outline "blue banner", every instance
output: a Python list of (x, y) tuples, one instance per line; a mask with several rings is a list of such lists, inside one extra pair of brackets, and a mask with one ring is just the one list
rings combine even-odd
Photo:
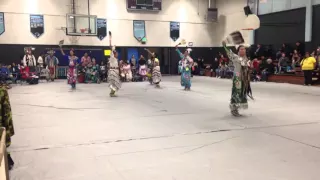
[(39, 38), (44, 32), (44, 19), (43, 15), (30, 15), (30, 30), (33, 35), (37, 38)]
[(3, 12), (0, 12), (0, 35), (1, 35), (5, 32), (5, 28), (4, 13)]
[(101, 40), (103, 40), (107, 35), (107, 20), (105, 19), (98, 18), (97, 21), (97, 37)]
[(133, 29), (134, 37), (139, 41), (140, 41), (146, 36), (145, 27), (145, 21), (141, 20), (134, 20), (133, 23)]
[(178, 22), (170, 22), (170, 36), (173, 41), (177, 41), (175, 40), (179, 39), (180, 35), (180, 23)]

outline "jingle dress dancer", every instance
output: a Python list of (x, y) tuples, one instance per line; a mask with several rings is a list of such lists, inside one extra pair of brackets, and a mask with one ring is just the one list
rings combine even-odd
[(234, 71), (233, 82), (231, 100), (229, 107), (230, 107), (231, 113), (234, 116), (240, 116), (239, 111), (239, 109), (248, 109), (248, 105), (247, 96), (253, 99), (250, 84), (250, 70), (249, 72), (250, 64), (250, 60), (247, 58), (246, 53), (246, 49), (244, 46), (240, 45), (237, 50), (238, 50), (238, 55), (234, 53), (226, 47), (226, 43), (227, 42), (223, 41), (223, 46), (230, 60), (233, 62), (234, 66)]
[(74, 55), (74, 51), (72, 48), (70, 51), (70, 55), (66, 55), (63, 51), (61, 47), (60, 49), (62, 54), (67, 60), (69, 68), (68, 67), (67, 77), (68, 81), (66, 82), (71, 85), (72, 89), (74, 89), (76, 88), (77, 74), (76, 66), (77, 66), (78, 57)]
[(115, 93), (121, 88), (121, 84), (119, 72), (119, 63), (117, 58), (118, 56), (117, 52), (115, 48), (115, 46), (112, 46), (111, 39), (111, 33), (109, 30), (109, 37), (110, 47), (112, 50), (111, 55), (110, 53), (109, 65), (108, 78), (109, 86), (111, 90), (110, 95), (111, 97), (115, 97)]
[(155, 53), (153, 53), (147, 49), (145, 47), (145, 49), (151, 56), (151, 65), (152, 71), (151, 69), (152, 73), (152, 83), (156, 85), (157, 88), (161, 87), (160, 86), (161, 78), (160, 63), (158, 57), (157, 59)]
[(187, 51), (186, 49), (183, 55), (179, 49), (178, 50), (178, 45), (176, 45), (176, 50), (179, 55), (181, 59), (179, 62), (179, 64), (178, 69), (181, 74), (181, 86), (185, 87), (184, 91), (185, 90), (190, 90), (191, 86), (191, 70), (193, 62), (193, 60), (189, 55), (188, 49)]

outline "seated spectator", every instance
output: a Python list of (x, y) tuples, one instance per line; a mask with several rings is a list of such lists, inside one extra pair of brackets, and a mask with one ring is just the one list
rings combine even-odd
[(302, 45), (299, 41), (297, 42), (296, 43), (295, 51), (296, 49), (297, 51), (300, 55), (301, 57), (304, 56), (305, 51), (304, 48), (303, 43)]
[(197, 64), (198, 62), (198, 67), (199, 75), (202, 76), (203, 76), (205, 71), (203, 70), (205, 70), (204, 59), (198, 58)]
[(103, 81), (103, 82), (107, 80), (107, 71), (105, 70), (107, 70), (105, 65), (103, 61), (101, 61), (100, 68), (100, 73), (99, 73), (101, 81)]
[(1, 83), (5, 83), (8, 79), (9, 81), (9, 73), (10, 73), (8, 68), (6, 68), (8, 67), (4, 65), (0, 65), (1, 70), (0, 68)]
[(282, 71), (287, 72), (287, 68), (288, 64), (287, 65), (288, 61), (288, 58), (287, 58), (285, 53), (282, 53), (282, 55), (280, 59), (279, 60), (278, 65), (278, 69), (277, 71), (279, 75)]
[(292, 56), (292, 69), (296, 69), (294, 68), (298, 66), (299, 68), (301, 59), (300, 55), (297, 50), (294, 50)]
[(260, 57), (264, 55), (264, 51), (262, 46), (259, 44), (257, 44), (256, 51), (255, 49), (254, 56), (255, 58)]
[(290, 52), (291, 52), (293, 51), (289, 49), (291, 49), (287, 44), (283, 43), (281, 48), (281, 52), (285, 53), (286, 57), (289, 57), (290, 56)]
[(220, 56), (219, 63), (222, 64), (220, 63), (227, 64), (228, 64), (228, 58), (224, 57), (224, 56), (222, 53)]
[(220, 78), (225, 78), (226, 70), (226, 66), (224, 62), (223, 62), (219, 64), (219, 67), (216, 71), (217, 76), (215, 77)]
[(252, 66), (251, 79), (254, 81), (260, 81), (261, 77), (260, 79), (260, 63), (256, 57), (252, 62)]
[(20, 73), (19, 67), (14, 63), (12, 63), (12, 65), (10, 69), (9, 70), (12, 75), (13, 79), (13, 82), (15, 82), (15, 84), (18, 79), (19, 79)]
[(255, 70), (257, 72), (261, 71), (260, 70), (260, 64), (257, 58), (255, 58), (252, 62), (252, 66), (253, 70)]
[(85, 72), (86, 72), (85, 78), (85, 82), (87, 83), (91, 83), (92, 77), (91, 76), (93, 72), (93, 66), (91, 62), (88, 64), (86, 64)]
[(280, 48), (276, 53), (276, 59), (278, 60), (282, 57), (282, 53), (283, 53)]
[(230, 61), (226, 68), (226, 77), (229, 78), (233, 78), (234, 68), (234, 66), (232, 62)]
[(262, 67), (266, 65), (267, 64), (267, 60), (265, 56), (261, 56), (260, 59), (258, 59), (260, 63), (260, 67)]
[(304, 85), (308, 85), (311, 86), (312, 84), (312, 79), (313, 71), (315, 67), (316, 63), (316, 61), (314, 57), (310, 56), (310, 53), (308, 52), (305, 53), (305, 58), (302, 60), (300, 64), (302, 68), (302, 70), (304, 74), (305, 81)]
[[(216, 71), (219, 67), (219, 62), (218, 58), (215, 58), (212, 64), (212, 72), (216, 72)], [(218, 74), (214, 75), (217, 76), (217, 75)]]
[(87, 83), (98, 83), (100, 82), (99, 73), (99, 65), (97, 65), (95, 59), (93, 59), (93, 61), (88, 64), (86, 68), (86, 72), (85, 81)]
[(268, 80), (268, 76), (272, 74), (274, 74), (275, 70), (275, 67), (272, 61), (272, 59), (268, 59), (267, 62), (267, 63), (262, 71), (262, 81), (266, 81)]

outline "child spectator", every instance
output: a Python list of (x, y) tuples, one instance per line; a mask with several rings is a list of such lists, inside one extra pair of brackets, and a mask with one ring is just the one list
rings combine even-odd
[(285, 53), (282, 53), (280, 60), (279, 58), (278, 67), (278, 73), (279, 75), (282, 71), (283, 69), (285, 73), (287, 70), (287, 64), (288, 66), (287, 62), (288, 64), (288, 58), (287, 58)]
[(300, 66), (300, 63), (301, 59), (300, 55), (297, 50), (294, 50), (292, 56), (292, 67), (294, 71), (295, 67)]

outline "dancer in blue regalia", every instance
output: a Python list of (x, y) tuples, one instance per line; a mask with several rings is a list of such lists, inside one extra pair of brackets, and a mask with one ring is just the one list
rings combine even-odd
[(176, 50), (179, 55), (179, 57), (182, 59), (179, 61), (179, 65), (178, 67), (181, 74), (181, 87), (182, 85), (185, 89), (183, 90), (190, 90), (191, 86), (191, 70), (193, 62), (193, 59), (190, 57), (188, 49), (185, 50), (184, 54), (182, 54), (180, 50), (178, 48), (179, 43), (177, 46), (176, 44)]

